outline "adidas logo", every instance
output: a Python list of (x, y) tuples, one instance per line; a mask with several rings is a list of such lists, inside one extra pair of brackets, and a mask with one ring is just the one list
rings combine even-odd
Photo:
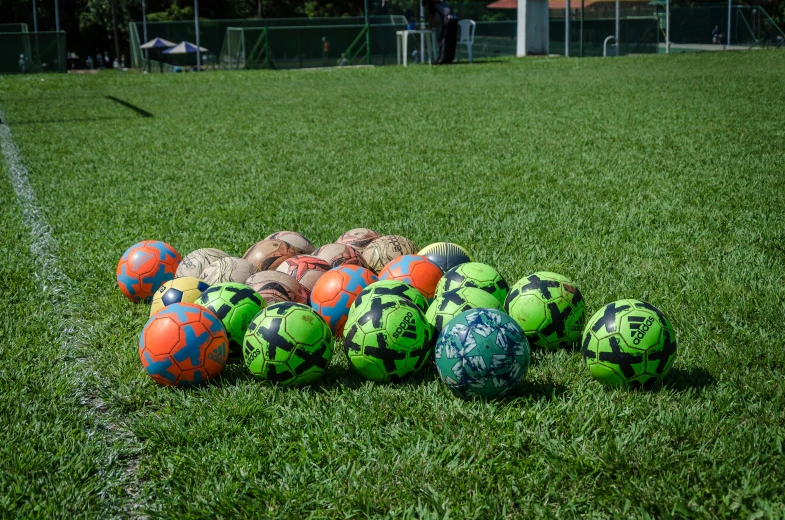
[(631, 331), (630, 336), (633, 340), (634, 345), (638, 345), (642, 340), (654, 322), (654, 316), (649, 316), (648, 318), (635, 316), (630, 316), (628, 319), (628, 324)]
[(395, 340), (401, 336), (411, 339), (416, 339), (416, 330), (417, 330), (413, 315), (411, 312), (407, 312), (402, 321), (393, 333), (392, 335)]

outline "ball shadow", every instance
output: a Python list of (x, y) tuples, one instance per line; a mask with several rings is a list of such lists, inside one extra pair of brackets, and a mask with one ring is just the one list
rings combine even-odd
[(698, 366), (684, 369), (678, 368), (672, 368), (668, 374), (655, 390), (662, 389), (666, 389), (681, 392), (692, 391), (699, 393), (715, 384), (716, 378), (703, 368)]
[(508, 400), (519, 399), (528, 399), (552, 401), (564, 395), (567, 391), (567, 387), (558, 383), (551, 381), (528, 381), (524, 380), (521, 384), (503, 398)]

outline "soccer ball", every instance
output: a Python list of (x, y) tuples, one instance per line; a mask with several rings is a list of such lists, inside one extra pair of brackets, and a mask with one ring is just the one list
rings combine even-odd
[(317, 280), (326, 272), (330, 270), (330, 265), (324, 260), (315, 256), (309, 255), (297, 255), (284, 261), (276, 270), (291, 276), (311, 292)]
[(227, 336), (221, 321), (211, 312), (195, 304), (183, 303), (176, 303), (166, 307), (150, 317), (140, 336), (139, 343), (139, 356), (148, 375), (156, 382), (162, 385), (189, 386), (198, 384), (217, 376), (226, 364), (228, 352)]
[(464, 248), (456, 244), (448, 242), (440, 242), (431, 244), (420, 250), (417, 254), (424, 256), (436, 263), (443, 271), (447, 271), (452, 268), (467, 262), (471, 262), (472, 258)]
[(614, 387), (643, 388), (650, 389), (668, 373), (676, 357), (677, 347), (676, 334), (669, 320), (660, 310), (648, 303), (638, 300), (628, 299), (614, 302), (605, 306), (592, 316), (583, 333), (582, 354), (592, 376), (603, 385)]
[(280, 231), (267, 236), (265, 239), (281, 240), (295, 247), (300, 252), (297, 254), (312, 254), (315, 249), (314, 245), (305, 237), (298, 233), (291, 231)]
[(446, 272), (436, 288), (436, 297), (447, 291), (454, 290), (463, 287), (472, 287), (481, 289), (491, 294), (499, 301), (500, 305), (503, 304), (508, 293), (508, 284), (501, 276), (496, 269), (486, 264), (475, 262), (468, 262), (452, 268)]
[(257, 272), (257, 268), (247, 261), (236, 257), (226, 257), (218, 260), (210, 264), (201, 274), (200, 279), (212, 286), (220, 283), (229, 282), (243, 283), (251, 276)]
[(537, 272), (518, 281), (512, 288), (504, 303), (504, 309), (523, 329), (532, 345), (548, 349), (555, 349), (564, 345), (570, 345), (579, 341), (585, 320), (585, 303), (579, 290), (568, 278), (558, 274), (547, 272)]
[(201, 293), (209, 287), (209, 285), (195, 277), (188, 276), (173, 279), (163, 284), (156, 292), (153, 298), (150, 310), (150, 316), (166, 306), (176, 303), (194, 303)]
[(357, 228), (346, 232), (337, 239), (336, 242), (342, 244), (349, 245), (355, 248), (358, 252), (362, 253), (367, 246), (374, 240), (381, 236), (376, 232), (367, 228)]
[(263, 240), (250, 247), (242, 257), (255, 266), (259, 271), (274, 270), (284, 261), (289, 258), (299, 254), (299, 250), (285, 241), (277, 240)]
[(358, 294), (370, 284), (376, 281), (377, 277), (369, 270), (359, 266), (343, 265), (329, 271), (318, 279), (311, 294), (311, 306), (327, 323), (336, 336), (341, 336), (350, 308)]
[(472, 309), (482, 308), (499, 309), (501, 306), (497, 299), (490, 294), (480, 289), (469, 287), (462, 287), (455, 290), (445, 292), (435, 299), (428, 309), (425, 315), (426, 319), (434, 328), (434, 335), (438, 335), (442, 330), (454, 317), (463, 312)]
[(143, 300), (148, 301), (153, 295), (165, 282), (174, 279), (175, 273), (181, 260), (179, 253), (172, 247), (164, 242), (156, 241), (144, 241), (135, 244), (126, 250), (122, 256), (117, 266), (116, 275), (118, 286), (125, 297), (135, 303)]
[(379, 274), (379, 280), (397, 280), (405, 282), (420, 291), (429, 302), (433, 300), (436, 287), (442, 277), (443, 273), (440, 267), (435, 263), (424, 256), (416, 255), (404, 255), (396, 258), (386, 265)]
[(502, 396), (517, 386), (524, 378), (530, 363), (530, 351), (528, 342), (522, 328), (510, 317), (497, 309), (473, 309), (457, 315), (442, 331), (438, 338), (434, 351), (437, 370), (442, 380), (455, 395), (465, 398), (470, 397), (492, 398)]
[(310, 296), (311, 292), (292, 277), (287, 274), (276, 271), (260, 271), (247, 279), (245, 283), (257, 292), (265, 301), (269, 305), (275, 303), (291, 301), (297, 303), (308, 304), (310, 300)]
[(413, 254), (416, 249), (415, 245), (405, 237), (394, 235), (386, 235), (373, 240), (363, 251), (363, 258), (370, 269), (377, 273), (383, 269), (388, 263), (399, 256)]
[(350, 310), (349, 316), (374, 296), (390, 296), (401, 297), (409, 300), (417, 306), (424, 314), (428, 308), (428, 302), (419, 290), (416, 289), (404, 282), (396, 280), (385, 280), (375, 282), (362, 290), (355, 300)]
[(254, 375), (270, 382), (285, 386), (297, 386), (309, 384), (319, 379), (327, 369), (333, 354), (332, 335), (328, 326), (312, 309), (305, 305), (289, 302), (284, 302), (271, 305), (258, 314), (251, 323), (245, 336), (243, 350), (245, 364)]
[(194, 277), (199, 278), (206, 267), (213, 262), (222, 258), (230, 257), (229, 254), (214, 248), (203, 248), (193, 251), (185, 256), (177, 269), (175, 274), (175, 278), (186, 277)]
[(230, 354), (239, 356), (243, 338), (250, 322), (259, 311), (267, 305), (258, 293), (248, 286), (240, 283), (230, 282), (225, 282), (210, 287), (201, 294), (195, 303), (213, 312), (221, 321), (227, 333), (229, 340)]
[(346, 323), (344, 345), (350, 365), (362, 376), (376, 382), (398, 381), (422, 368), (431, 352), (432, 329), (417, 306), (407, 299), (391, 296), (375, 296)]
[(342, 244), (335, 243), (323, 245), (314, 252), (314, 256), (321, 258), (327, 262), (333, 268), (342, 265), (354, 265), (366, 268), (366, 264), (361, 255), (353, 246)]

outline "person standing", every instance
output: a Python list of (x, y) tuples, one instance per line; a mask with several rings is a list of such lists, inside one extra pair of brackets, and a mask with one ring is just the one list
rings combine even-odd
[(457, 43), (458, 23), (457, 17), (453, 14), (451, 8), (444, 2), (433, 0), (422, 0), (423, 7), (429, 14), (431, 27), (441, 27), (439, 39), (439, 54), (436, 65), (451, 64), (454, 60)]
[(20, 54), (19, 65), (19, 70), (22, 74), (27, 73), (27, 61), (24, 54)]

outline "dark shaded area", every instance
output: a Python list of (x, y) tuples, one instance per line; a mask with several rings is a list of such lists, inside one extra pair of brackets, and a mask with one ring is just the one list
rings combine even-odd
[(692, 390), (698, 393), (711, 386), (717, 381), (708, 371), (701, 367), (691, 367), (686, 369), (673, 368), (661, 383), (660, 388), (668, 389), (680, 392)]
[(544, 400), (551, 401), (561, 396), (567, 392), (567, 387), (561, 384), (551, 381), (530, 381), (524, 380), (520, 385), (506, 396), (507, 400), (515, 398)]
[(5, 124), (17, 126), (18, 125), (49, 124), (63, 124), (72, 123), (93, 122), (111, 120), (129, 120), (136, 119), (132, 117), (110, 116), (104, 117), (92, 117), (82, 118), (33, 120), (13, 121), (6, 121)]
[(107, 95), (105, 98), (120, 104), (134, 111), (138, 114), (143, 117), (149, 118), (150, 117), (154, 117), (153, 114), (130, 103), (126, 101), (120, 99), (114, 96)]

